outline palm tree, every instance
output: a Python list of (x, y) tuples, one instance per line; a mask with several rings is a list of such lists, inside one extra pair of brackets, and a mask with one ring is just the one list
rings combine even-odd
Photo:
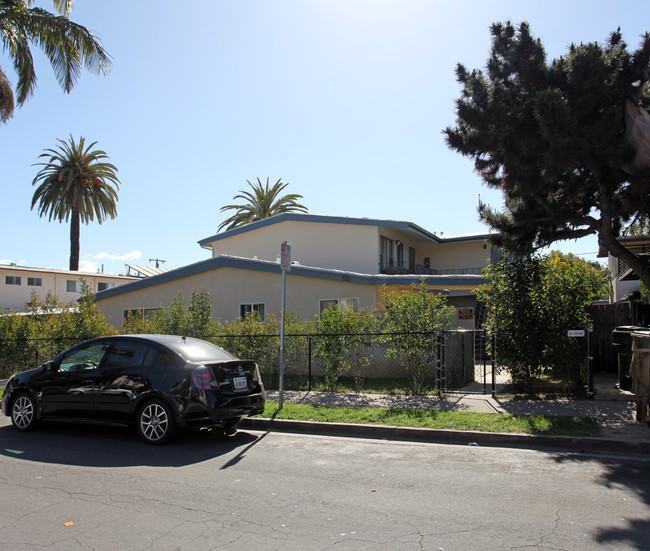
[(42, 167), (34, 179), (32, 185), (40, 184), (33, 195), (31, 209), (39, 202), (38, 211), (40, 218), (49, 213), (49, 220), (57, 219), (61, 222), (70, 220), (70, 270), (77, 271), (79, 266), (79, 244), (80, 222), (88, 223), (96, 218), (100, 225), (106, 217), (115, 218), (116, 214), (117, 191), (120, 183), (116, 175), (117, 167), (103, 160), (108, 158), (103, 150), (92, 150), (97, 141), (85, 148), (85, 140), (82, 136), (77, 144), (71, 135), (69, 143), (59, 139), (60, 144), (57, 149), (46, 149), (39, 157), (49, 158), (49, 161), (35, 164)]
[[(16, 102), (19, 107), (33, 94), (36, 87), (36, 75), (29, 44), (36, 44), (43, 50), (53, 69), (58, 82), (66, 93), (70, 92), (79, 78), (82, 66), (94, 73), (107, 73), (111, 66), (110, 58), (94, 35), (84, 27), (67, 19), (75, 0), (53, 0), (55, 9), (60, 15), (56, 15), (37, 7), (29, 8), (35, 0), (0, 0), (0, 32), (4, 49), (12, 60), (18, 76), (16, 87)], [(12, 90), (4, 73), (0, 68), (0, 122), (5, 122), (13, 115), (14, 101)]]
[(227, 205), (221, 208), (221, 212), (235, 210), (235, 214), (220, 224), (218, 232), (224, 228), (230, 230), (252, 222), (280, 214), (290, 212), (308, 213), (308, 209), (296, 201), (302, 199), (302, 195), (294, 194), (279, 196), (283, 189), (287, 187), (289, 183), (282, 183), (280, 178), (271, 188), (268, 177), (264, 187), (259, 177), (256, 184), (247, 180), (253, 191), (251, 192), (240, 190), (240, 194), (232, 199), (244, 199), (247, 203)]

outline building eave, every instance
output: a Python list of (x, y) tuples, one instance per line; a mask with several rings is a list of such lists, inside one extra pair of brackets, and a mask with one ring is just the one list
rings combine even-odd
[(276, 224), (289, 221), (299, 222), (369, 226), (401, 229), (414, 232), (426, 240), (438, 243), (447, 243), (467, 241), (479, 241), (488, 239), (492, 235), (488, 232), (481, 233), (445, 236), (432, 233), (412, 222), (396, 220), (386, 220), (370, 218), (361, 218), (293, 213), (285, 213), (261, 220), (199, 240), (198, 244), (203, 248), (210, 249), (210, 245), (215, 242)]
[[(427, 285), (431, 286), (461, 289), (472, 288), (488, 282), (483, 276), (470, 274), (434, 275), (401, 275), (367, 274), (339, 270), (298, 265), (292, 265), (288, 276), (307, 277), (326, 280), (332, 280), (358, 284), (378, 286), (385, 285), (396, 285), (407, 286), (424, 280)], [(278, 262), (225, 255), (221, 255), (144, 279), (134, 281), (96, 293), (96, 301), (161, 284), (170, 282), (218, 269), (225, 268), (239, 269), (281, 274), (281, 267)]]

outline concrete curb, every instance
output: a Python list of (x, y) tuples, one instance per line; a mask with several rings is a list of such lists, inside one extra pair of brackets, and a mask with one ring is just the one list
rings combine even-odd
[(644, 459), (650, 458), (650, 442), (611, 439), (594, 437), (576, 437), (515, 434), (400, 427), (394, 426), (330, 423), (322, 423), (306, 421), (297, 421), (263, 418), (245, 418), (239, 424), (238, 428), (270, 432), (281, 432), (330, 436), (391, 440), (396, 441), (494, 447), (505, 447), (560, 452), (611, 455), (619, 455)]

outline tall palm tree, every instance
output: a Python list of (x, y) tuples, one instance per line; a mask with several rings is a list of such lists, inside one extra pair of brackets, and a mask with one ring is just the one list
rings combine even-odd
[(221, 208), (221, 212), (236, 210), (235, 214), (220, 224), (218, 231), (224, 229), (229, 230), (239, 227), (248, 223), (270, 217), (281, 213), (294, 212), (307, 213), (308, 209), (296, 201), (303, 198), (300, 194), (289, 194), (280, 197), (280, 193), (290, 184), (282, 183), (280, 178), (271, 188), (268, 177), (265, 187), (258, 177), (256, 183), (246, 182), (252, 187), (252, 192), (240, 190), (240, 194), (236, 195), (233, 199), (244, 199), (247, 203), (227, 205)]
[(56, 149), (46, 149), (39, 157), (49, 158), (47, 162), (38, 163), (34, 166), (42, 166), (31, 185), (39, 184), (32, 199), (32, 211), (37, 202), (39, 217), (49, 214), (49, 220), (57, 219), (61, 222), (70, 220), (70, 270), (79, 270), (79, 238), (81, 221), (87, 224), (95, 219), (101, 224), (106, 217), (115, 218), (116, 214), (117, 191), (120, 183), (116, 175), (117, 167), (103, 160), (108, 158), (104, 151), (92, 149), (97, 142), (85, 147), (85, 140), (82, 136), (77, 144), (71, 135), (69, 143), (59, 139), (60, 145)]
[[(108, 72), (111, 66), (110, 58), (94, 35), (84, 27), (71, 21), (68, 17), (75, 0), (53, 0), (54, 8), (60, 15), (53, 14), (39, 7), (29, 8), (36, 0), (0, 0), (0, 33), (4, 50), (12, 60), (18, 76), (16, 87), (16, 102), (19, 107), (33, 94), (36, 87), (36, 76), (30, 44), (39, 46), (47, 57), (53, 69), (58, 82), (66, 93), (70, 92), (79, 78), (82, 66), (96, 74)], [(14, 105), (13, 93), (5, 75), (0, 68), (0, 122), (5, 122), (13, 115)]]

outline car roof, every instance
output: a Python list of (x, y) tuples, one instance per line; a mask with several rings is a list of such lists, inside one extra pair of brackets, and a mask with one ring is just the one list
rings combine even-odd
[[(212, 349), (218, 349), (223, 356), (221, 360), (233, 360), (238, 358), (223, 348), (206, 340), (190, 337), (172, 335), (152, 334), (130, 334), (128, 335), (121, 335), (102, 337), (99, 339), (111, 339), (120, 338), (145, 341), (158, 343), (179, 354), (191, 361), (201, 359), (195, 355), (197, 350), (206, 350), (206, 346)], [(195, 344), (197, 346), (186, 346)]]

